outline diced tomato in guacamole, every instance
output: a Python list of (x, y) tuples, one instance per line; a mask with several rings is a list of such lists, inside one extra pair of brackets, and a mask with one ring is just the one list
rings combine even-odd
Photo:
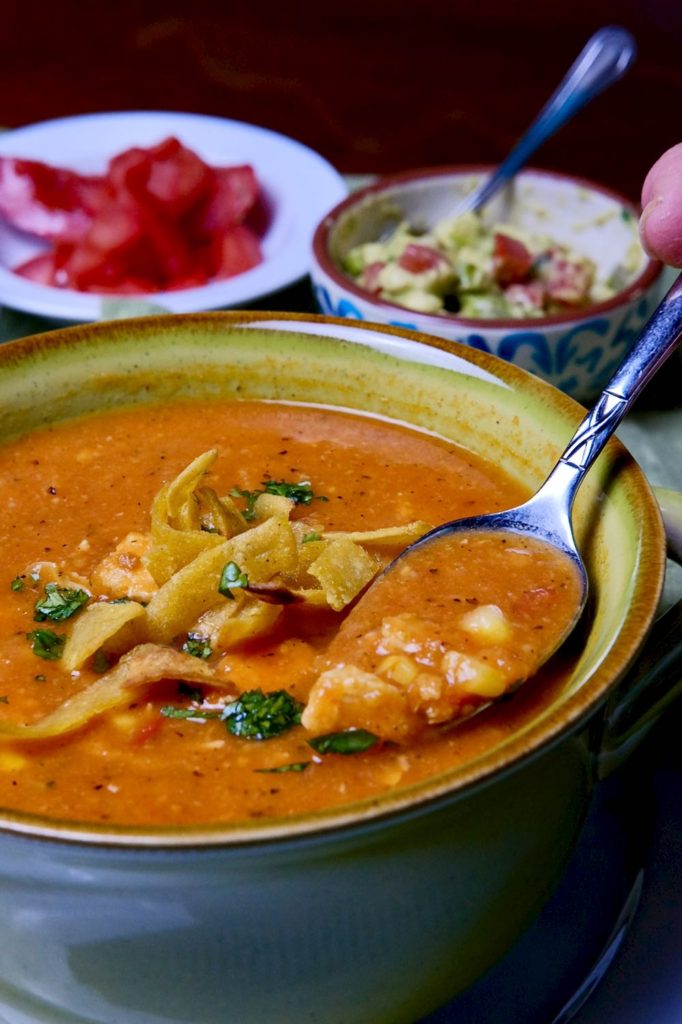
[(504, 223), (488, 224), (477, 212), (437, 222), (428, 232), (415, 232), (407, 222), (401, 223), (389, 237), (355, 246), (344, 257), (343, 268), (362, 287), (376, 296), (415, 311), (482, 319), (544, 317), (570, 308), (583, 307), (609, 297), (614, 291), (609, 282), (597, 282), (595, 266), (590, 259), (549, 238), (532, 236), (515, 225)]
[(493, 265), (494, 278), (500, 285), (505, 286), (524, 282), (529, 276), (533, 267), (533, 256), (523, 242), (504, 233), (497, 231), (494, 236)]

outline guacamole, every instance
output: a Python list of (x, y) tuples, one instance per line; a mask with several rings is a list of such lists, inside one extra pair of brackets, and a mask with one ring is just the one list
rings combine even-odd
[(387, 239), (354, 246), (344, 259), (344, 270), (361, 286), (380, 298), (420, 312), (457, 315), (469, 318), (538, 318), (593, 304), (611, 297), (623, 286), (624, 280), (597, 281), (595, 264), (588, 258), (548, 238), (530, 234), (509, 223), (486, 224), (477, 213), (468, 213), (453, 219), (442, 220), (426, 233), (419, 233), (406, 222), (400, 224)]

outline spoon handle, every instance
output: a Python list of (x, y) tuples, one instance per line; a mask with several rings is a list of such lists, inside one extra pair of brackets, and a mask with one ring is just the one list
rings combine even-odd
[(565, 450), (545, 486), (558, 469), (572, 495), (618, 425), (648, 382), (682, 341), (682, 273), (677, 279), (648, 322), (632, 348), (609, 382), (592, 409), (583, 420)]
[(630, 33), (620, 26), (608, 26), (597, 31), (587, 43), (556, 90), (528, 129), (499, 166), (482, 184), (457, 204), (455, 215), (480, 208), (521, 168), (536, 149), (586, 103), (620, 78), (630, 66), (636, 55), (636, 44)]

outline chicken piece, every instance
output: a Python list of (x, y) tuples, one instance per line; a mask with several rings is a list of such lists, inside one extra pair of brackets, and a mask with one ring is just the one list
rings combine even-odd
[(407, 687), (407, 701), (413, 712), (431, 726), (464, 718), (504, 693), (509, 685), (504, 673), (497, 667), (472, 655), (450, 650), (443, 657), (439, 672), (419, 671)]
[(370, 640), (376, 639), (376, 652), (382, 655), (397, 654), (411, 655), (424, 664), (435, 664), (445, 650), (444, 644), (438, 639), (436, 628), (432, 622), (408, 611), (383, 618), (380, 629), (367, 634)]
[(405, 691), (401, 687), (352, 665), (340, 665), (327, 670), (320, 675), (312, 687), (307, 704), (301, 719), (302, 725), (316, 735), (353, 728), (364, 729), (384, 739), (400, 743), (404, 742), (420, 728), (420, 718), (410, 709)]
[(83, 589), (89, 592), (90, 587), (89, 580), (84, 576), (78, 573), (70, 571), (66, 573), (58, 567), (56, 563), (51, 561), (41, 560), (28, 566), (22, 576), (27, 577), (33, 582), (45, 585), (54, 583), (61, 587), (65, 587), (73, 589)]
[(149, 601), (158, 589), (158, 585), (143, 563), (142, 558), (152, 544), (149, 535), (140, 533), (129, 533), (116, 547), (114, 551), (105, 557), (95, 568), (91, 577), (93, 592), (113, 598), (127, 598), (144, 603)]

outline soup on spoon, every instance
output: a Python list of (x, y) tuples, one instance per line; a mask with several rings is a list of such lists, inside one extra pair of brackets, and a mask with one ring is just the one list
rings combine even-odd
[(328, 667), (314, 686), (301, 722), (312, 731), (325, 733), (358, 725), (388, 740), (402, 741), (426, 727), (464, 719), (515, 689), (556, 651), (583, 600), (584, 581), (575, 561), (547, 542), (511, 532), (471, 529), (416, 544), (371, 586), (345, 621), (325, 654)]

